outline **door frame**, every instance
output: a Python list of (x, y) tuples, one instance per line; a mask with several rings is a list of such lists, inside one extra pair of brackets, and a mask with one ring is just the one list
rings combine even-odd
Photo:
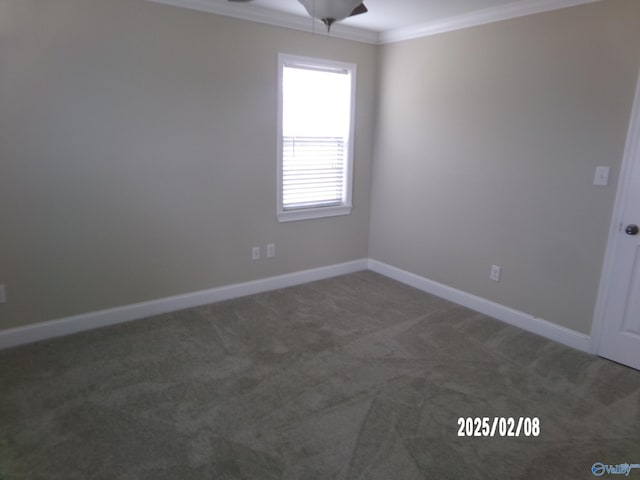
[(595, 307), (591, 333), (591, 353), (598, 354), (601, 341), (606, 323), (606, 311), (613, 279), (613, 268), (616, 252), (616, 241), (623, 227), (623, 215), (627, 206), (627, 197), (630, 189), (631, 174), (634, 167), (640, 168), (640, 72), (639, 70), (634, 99), (617, 188), (613, 212), (611, 219), (607, 244)]

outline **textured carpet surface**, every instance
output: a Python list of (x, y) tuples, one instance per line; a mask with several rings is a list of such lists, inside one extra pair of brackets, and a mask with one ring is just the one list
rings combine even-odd
[[(398, 480), (429, 479), (593, 479), (592, 465), (640, 464), (640, 372), (556, 344), (370, 272), (360, 273), (174, 313), (0, 352), (0, 479), (217, 480), (335, 479)], [(541, 431), (538, 437), (458, 437), (458, 417), (538, 417)], [(625, 478), (640, 478), (640, 468)], [(605, 473), (604, 478), (622, 477)]]

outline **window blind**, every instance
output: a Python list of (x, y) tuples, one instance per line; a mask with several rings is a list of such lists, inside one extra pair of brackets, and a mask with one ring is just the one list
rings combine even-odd
[(284, 210), (333, 206), (343, 204), (345, 188), (345, 139), (341, 137), (304, 137), (282, 136), (283, 165), (283, 197), (282, 202)]

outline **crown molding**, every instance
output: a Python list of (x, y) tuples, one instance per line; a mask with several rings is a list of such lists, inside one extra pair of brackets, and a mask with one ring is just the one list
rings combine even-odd
[(603, 0), (520, 0), (504, 5), (480, 10), (466, 14), (450, 17), (432, 22), (378, 32), (354, 27), (338, 23), (333, 25), (330, 34), (325, 33), (323, 26), (310, 18), (265, 8), (246, 3), (234, 3), (218, 0), (146, 0), (151, 2), (211, 13), (281, 27), (288, 28), (315, 34), (371, 44), (381, 45), (419, 38), (510, 19), (602, 1)]
[(430, 22), (413, 26), (384, 31), (379, 34), (378, 44), (386, 44), (444, 33), (462, 29), (525, 16), (540, 13), (601, 1), (602, 0), (521, 0), (501, 6), (484, 9), (470, 13), (447, 18), (434, 22)]
[(326, 33), (324, 26), (309, 17), (300, 16), (288, 13), (260, 7), (246, 3), (239, 4), (216, 0), (147, 0), (151, 2), (185, 8), (245, 20), (281, 27), (288, 28), (320, 35), (372, 44), (377, 44), (379, 39), (378, 33), (373, 31), (353, 27), (342, 24), (333, 24), (330, 34)]

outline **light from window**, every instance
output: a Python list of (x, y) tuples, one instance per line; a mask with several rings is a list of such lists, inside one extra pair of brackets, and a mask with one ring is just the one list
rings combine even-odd
[(351, 210), (351, 190), (353, 114), (355, 75), (355, 65), (338, 62), (296, 57), (280, 54), (279, 59), (280, 84), (279, 113), (279, 183), (278, 216), (281, 221), (286, 221), (349, 214)]

